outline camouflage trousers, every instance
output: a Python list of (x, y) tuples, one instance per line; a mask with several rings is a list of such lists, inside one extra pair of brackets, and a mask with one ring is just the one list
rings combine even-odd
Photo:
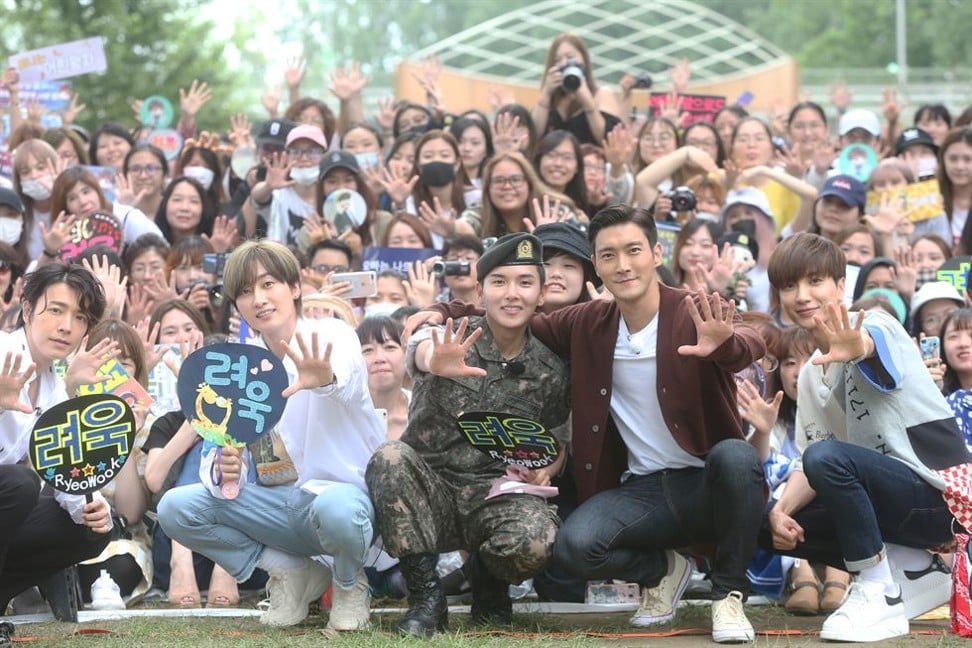
[(477, 553), (493, 575), (510, 583), (518, 583), (534, 576), (543, 570), (550, 556), (559, 523), (554, 510), (544, 499), (532, 495), (512, 494), (485, 500), (491, 481), (473, 482), (457, 485), (443, 478), (411, 447), (401, 441), (391, 441), (380, 446), (367, 466), (366, 480), (375, 508), (377, 526), (387, 552), (394, 557), (425, 553), (441, 553), (461, 549)]

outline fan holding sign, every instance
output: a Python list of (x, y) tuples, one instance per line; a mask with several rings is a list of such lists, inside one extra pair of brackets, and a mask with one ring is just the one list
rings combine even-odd
[[(103, 380), (95, 373), (102, 360), (115, 357), (118, 344), (106, 340), (76, 354), (70, 362), (64, 380), (55, 373), (52, 362), (65, 359), (82, 344), (89, 327), (104, 315), (106, 301), (95, 277), (83, 267), (49, 263), (27, 276), (23, 288), (23, 327), (0, 337), (0, 530), (0, 610), (4, 610), (12, 597), (65, 567), (98, 555), (108, 543), (112, 525), (109, 506), (101, 494), (95, 491), (88, 502), (83, 494), (92, 490), (66, 487), (57, 492), (41, 488), (36, 473), (20, 464), (28, 454), (32, 428), (79, 386)], [(85, 436), (117, 413), (117, 408), (109, 412), (89, 412), (88, 423), (79, 423), (75, 433), (48, 434), (46, 461), (55, 461), (50, 448), (59, 447), (79, 458), (85, 458), (92, 443), (98, 445), (97, 438)], [(82, 463), (78, 473), (96, 488), (121, 466), (104, 459)], [(45, 482), (57, 487), (56, 476), (47, 479), (47, 469), (61, 475), (58, 466), (44, 464)], [(112, 436), (106, 447), (118, 442)]]
[(406, 360), (415, 382), (408, 426), (400, 440), (383, 445), (369, 463), (366, 479), (375, 505), (378, 526), (389, 552), (400, 559), (409, 590), (410, 607), (398, 627), (402, 634), (427, 637), (447, 626), (446, 598), (436, 572), (437, 552), (464, 549), (472, 554), (465, 570), (473, 589), (472, 620), (510, 624), (513, 611), (507, 585), (531, 578), (544, 570), (559, 522), (543, 497), (553, 493), (547, 485), (563, 464), (567, 433), (569, 383), (565, 364), (526, 330), (531, 317), (544, 302), (545, 287), (541, 241), (531, 234), (510, 234), (499, 239), (477, 262), (478, 290), (486, 316), (462, 321), (454, 333), (451, 319), (443, 330), (427, 329), (414, 334), (409, 342)]
[[(269, 572), (270, 608), (260, 617), (263, 623), (276, 626), (296, 625), (307, 616), (309, 603), (321, 595), (333, 578), (333, 601), (328, 627), (338, 630), (354, 630), (368, 626), (370, 612), (367, 580), (362, 571), (373, 540), (373, 510), (364, 484), (364, 466), (385, 435), (368, 390), (367, 373), (355, 330), (337, 319), (300, 320), (300, 267), (295, 255), (279, 243), (265, 240), (245, 242), (228, 257), (223, 276), (225, 294), (260, 338), (251, 345), (210, 345), (190, 356), (179, 373), (180, 402), (194, 430), (219, 446), (205, 453), (200, 473), (203, 483), (174, 488), (166, 493), (158, 507), (160, 525), (172, 539), (211, 559), (242, 583), (259, 567)], [(253, 457), (257, 473), (256, 484), (245, 479), (247, 453)], [(333, 571), (311, 558), (322, 554), (333, 558)], [(234, 499), (227, 499), (226, 483), (241, 483)], [(235, 447), (240, 442), (250, 442), (245, 451)]]

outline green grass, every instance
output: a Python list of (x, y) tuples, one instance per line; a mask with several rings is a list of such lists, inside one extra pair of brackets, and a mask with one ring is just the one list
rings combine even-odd
[[(395, 634), (396, 614), (373, 615), (374, 629), (366, 632), (335, 634), (324, 631), (325, 618), (313, 613), (302, 626), (285, 629), (266, 628), (254, 618), (144, 618), (76, 624), (52, 623), (18, 627), (18, 637), (36, 637), (20, 645), (31, 648), (45, 646), (134, 648), (144, 646), (160, 646), (180, 648), (292, 646), (298, 648), (323, 645), (352, 648), (430, 647), (489, 648), (514, 645), (518, 648), (628, 646), (713, 646), (709, 636), (710, 614), (708, 606), (680, 608), (675, 624), (661, 627), (657, 631), (677, 629), (701, 629), (703, 633), (662, 638), (619, 635), (641, 631), (626, 624), (628, 614), (594, 615), (516, 615), (513, 630), (517, 636), (468, 626), (468, 615), (455, 614), (450, 617), (450, 632), (437, 635), (430, 641), (400, 638)], [(817, 630), (824, 617), (802, 618), (789, 616), (780, 607), (747, 607), (747, 614), (757, 630)], [(913, 635), (880, 645), (904, 648), (942, 647), (955, 648), (966, 645), (964, 640), (950, 635)], [(758, 636), (756, 644), (762, 647), (796, 647), (825, 645), (815, 635)], [(926, 622), (912, 625), (912, 631), (947, 632), (947, 622)], [(92, 629), (106, 629), (110, 634), (73, 634)], [(616, 634), (612, 637), (594, 637), (587, 633)]]

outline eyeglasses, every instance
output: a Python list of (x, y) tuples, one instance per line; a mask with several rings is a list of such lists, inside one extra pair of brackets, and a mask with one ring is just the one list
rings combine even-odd
[(643, 135), (640, 139), (641, 142), (652, 145), (661, 144), (667, 144), (673, 142), (676, 138), (670, 133), (662, 133), (662, 134), (655, 136), (648, 134)]
[(564, 152), (560, 153), (554, 152), (549, 152), (542, 156), (551, 160), (559, 161), (565, 163), (576, 163), (576, 158), (574, 154), (569, 152)]
[(938, 326), (943, 323), (947, 315), (931, 315), (924, 317), (920, 318), (920, 321), (922, 328), (930, 328)]
[(522, 175), (513, 175), (509, 176), (493, 176), (491, 180), (492, 185), (500, 188), (508, 184), (512, 189), (517, 189), (523, 186), (525, 182), (525, 177)]
[(329, 272), (341, 273), (349, 271), (349, 267), (342, 265), (336, 265), (321, 264), (313, 266), (314, 270), (322, 274), (326, 274)]
[(318, 147), (310, 148), (288, 147), (285, 152), (291, 157), (296, 158), (306, 156), (312, 160), (318, 160), (324, 156), (324, 149)]
[(128, 173), (132, 175), (140, 175), (144, 174), (153, 175), (160, 172), (163, 168), (159, 165), (155, 164), (150, 164), (146, 165), (133, 165), (128, 168)]
[(716, 143), (714, 139), (689, 139), (685, 141), (685, 145), (700, 148), (716, 148)]

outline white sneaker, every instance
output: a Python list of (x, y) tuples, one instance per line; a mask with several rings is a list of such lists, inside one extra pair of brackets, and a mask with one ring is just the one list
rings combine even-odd
[(825, 640), (853, 642), (874, 642), (908, 634), (909, 626), (901, 596), (892, 598), (885, 595), (885, 586), (881, 583), (861, 581), (851, 583), (845, 603), (824, 621), (820, 635)]
[(743, 595), (737, 591), (731, 591), (724, 599), (712, 601), (712, 639), (718, 643), (730, 643), (753, 642), (755, 638), (755, 633), (753, 627), (746, 616), (743, 607)]
[(358, 575), (355, 585), (350, 589), (345, 589), (335, 584), (332, 590), (332, 604), (327, 628), (340, 631), (362, 630), (370, 628), (370, 591), (367, 578), (362, 570)]
[(949, 602), (952, 587), (951, 570), (939, 554), (928, 554), (930, 561), (929, 567), (919, 571), (909, 571), (897, 568), (889, 550), (888, 558), (892, 576), (895, 582), (900, 588), (906, 618), (912, 619)]
[(674, 619), (676, 607), (690, 580), (693, 569), (691, 562), (680, 554), (671, 550), (666, 550), (665, 554), (668, 561), (668, 571), (656, 587), (652, 588), (643, 588), (640, 607), (628, 622), (632, 625), (642, 627), (669, 622)]
[(120, 588), (110, 575), (107, 570), (101, 570), (99, 578), (94, 581), (91, 586), (91, 609), (100, 611), (111, 610), (125, 610), (126, 606), (120, 594)]
[(320, 597), (331, 581), (331, 571), (325, 566), (311, 559), (305, 559), (304, 565), (299, 568), (283, 570), (270, 570), (267, 586), (271, 606), (259, 617), (261, 623), (273, 626), (290, 626), (298, 624), (307, 617), (309, 604)]

